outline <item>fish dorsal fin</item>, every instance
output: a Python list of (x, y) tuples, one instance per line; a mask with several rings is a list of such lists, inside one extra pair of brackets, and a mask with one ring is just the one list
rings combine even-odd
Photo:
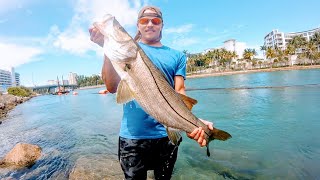
[(117, 90), (116, 101), (117, 103), (121, 104), (126, 103), (134, 99), (134, 93), (129, 86), (125, 80), (121, 80), (119, 83)]
[(196, 100), (185, 95), (179, 93), (180, 96), (183, 101), (188, 108), (190, 111), (194, 105), (197, 104), (197, 100)]
[(173, 144), (175, 145), (179, 145), (182, 140), (182, 137), (180, 133), (180, 130), (168, 127), (166, 127), (166, 132), (167, 130), (168, 137)]

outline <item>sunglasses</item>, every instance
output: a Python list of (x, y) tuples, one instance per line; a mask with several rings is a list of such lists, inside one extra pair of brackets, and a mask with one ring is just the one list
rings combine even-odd
[(146, 25), (151, 21), (153, 25), (158, 25), (162, 23), (162, 19), (157, 17), (155, 18), (150, 19), (148, 18), (141, 18), (138, 20), (139, 24), (144, 25)]

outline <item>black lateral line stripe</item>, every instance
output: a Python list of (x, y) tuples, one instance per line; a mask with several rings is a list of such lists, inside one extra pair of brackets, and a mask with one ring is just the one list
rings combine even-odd
[[(177, 114), (182, 118), (189, 122), (190, 123), (197, 127), (198, 126), (194, 123), (185, 118), (173, 108), (173, 107), (169, 102), (164, 95), (160, 90), (158, 83), (155, 78), (153, 74), (151, 73), (151, 74), (153, 79), (155, 82), (158, 89), (160, 93), (167, 103), (176, 113)], [(144, 62), (149, 70), (151, 72), (151, 69), (148, 65), (144, 60), (142, 57), (141, 57)], [(139, 45), (140, 51), (141, 52), (147, 57), (145, 53), (144, 53), (140, 47)], [(206, 132), (205, 130), (204, 132), (209, 136)]]

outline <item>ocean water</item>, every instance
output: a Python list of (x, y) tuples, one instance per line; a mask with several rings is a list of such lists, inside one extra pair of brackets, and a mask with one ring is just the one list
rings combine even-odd
[[(212, 141), (210, 145), (211, 157), (206, 157), (206, 148), (200, 148), (197, 143), (184, 135), (182, 144), (180, 145), (178, 158), (172, 179), (316, 179), (320, 179), (319, 167), (320, 161), (320, 99), (320, 69), (307, 70), (268, 72), (193, 79), (187, 79), (186, 83), (188, 95), (198, 100), (198, 104), (194, 106), (193, 112), (196, 116), (213, 122), (216, 127), (229, 132), (234, 137), (227, 141)], [(36, 97), (27, 102), (16, 107), (0, 126), (0, 157), (4, 156), (16, 143), (21, 142), (36, 144), (42, 147), (42, 156), (32, 167), (18, 170), (0, 169), (0, 178), (25, 179), (68, 179), (71, 172), (77, 168), (84, 171), (88, 174), (95, 174), (96, 180), (111, 174), (114, 179), (121, 178), (121, 172), (111, 168), (117, 167), (117, 152), (118, 134), (122, 112), (122, 106), (115, 103), (115, 96), (111, 94), (101, 95), (97, 93), (100, 89), (91, 89), (89, 90), (80, 90), (77, 96), (70, 95), (56, 96), (51, 95)]]

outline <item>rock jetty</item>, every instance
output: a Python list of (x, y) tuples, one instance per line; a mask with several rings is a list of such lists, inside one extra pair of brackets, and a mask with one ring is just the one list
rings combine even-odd
[(32, 97), (21, 97), (8, 94), (2, 95), (0, 93), (0, 125), (1, 123), (3, 118), (6, 117), (7, 113), (11, 110), (16, 106), (30, 99)]

